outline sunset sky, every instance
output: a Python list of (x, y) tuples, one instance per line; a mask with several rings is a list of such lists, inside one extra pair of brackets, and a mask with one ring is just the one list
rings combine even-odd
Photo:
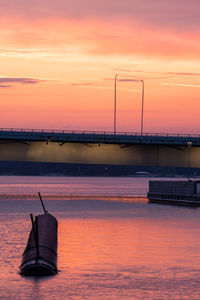
[(1, 127), (33, 128), (91, 130), (113, 130), (114, 76), (119, 73), (117, 84), (117, 131), (140, 131), (142, 84), (140, 80), (144, 80), (145, 87), (144, 106), (144, 132), (200, 133), (200, 0), (169, 0), (165, 1), (155, 0), (106, 0), (75, 0), (71, 1), (63, 0), (0, 0), (0, 90), (1, 112)]

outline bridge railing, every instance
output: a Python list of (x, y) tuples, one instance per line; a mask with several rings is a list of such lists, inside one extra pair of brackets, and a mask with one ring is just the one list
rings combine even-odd
[[(131, 136), (141, 136), (141, 132), (118, 132), (114, 133), (113, 131), (98, 131), (78, 130), (60, 130), (54, 129), (56, 130), (48, 129), (31, 129), (11, 128), (0, 128), (0, 132), (6, 132), (11, 133), (9, 132), (30, 133), (37, 133), (64, 134), (75, 134), (75, 135), (79, 134), (84, 135), (82, 134), (95, 135), (104, 135)], [(196, 138), (200, 138), (200, 134), (194, 134), (174, 133), (142, 133), (142, 137), (149, 136), (157, 137), (155, 136), (162, 137), (174, 137), (178, 138), (178, 137), (182, 138), (187, 137)]]

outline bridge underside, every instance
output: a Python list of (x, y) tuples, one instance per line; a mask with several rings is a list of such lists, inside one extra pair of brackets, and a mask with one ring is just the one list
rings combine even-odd
[[(180, 146), (154, 145), (132, 145), (102, 144), (73, 143), (43, 142), (25, 142), (1, 140), (0, 145), (0, 162), (5, 165), (5, 162), (21, 162), (65, 164), (82, 165), (93, 165), (94, 167), (100, 165), (105, 166), (127, 166), (127, 168), (131, 166), (136, 167), (145, 166), (146, 170), (154, 168), (179, 168), (188, 169), (188, 157), (189, 159), (188, 147)], [(191, 147), (190, 164), (191, 168), (200, 168), (200, 147)]]

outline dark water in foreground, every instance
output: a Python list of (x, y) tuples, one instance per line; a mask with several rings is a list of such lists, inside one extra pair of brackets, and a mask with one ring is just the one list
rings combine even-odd
[[(0, 260), (0, 299), (162, 299), (200, 299), (200, 208), (194, 209), (190, 208), (149, 204), (145, 197), (148, 187), (148, 178), (110, 178), (34, 177), (6, 177), (0, 177), (0, 241), (1, 245)], [(38, 190), (42, 193), (48, 210), (57, 217), (59, 223), (58, 260), (58, 267), (60, 271), (57, 276), (46, 278), (29, 278), (21, 277), (18, 273), (18, 268), (31, 226), (29, 218), (29, 212), (37, 213), (42, 211), (36, 195)]]

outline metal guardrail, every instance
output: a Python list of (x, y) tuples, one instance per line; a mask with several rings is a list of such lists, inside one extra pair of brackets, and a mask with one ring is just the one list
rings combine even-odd
[(114, 133), (113, 131), (88, 131), (82, 130), (84, 131), (78, 130), (66, 130), (38, 129), (30, 129), (10, 128), (0, 128), (0, 132), (10, 132), (29, 133), (38, 133), (65, 134), (69, 134), (94, 135), (98, 135), (127, 136), (139, 136), (146, 137), (144, 136), (151, 137), (149, 136), (156, 137), (161, 137), (190, 138), (200, 138), (200, 134), (195, 134), (165, 133), (142, 133), (142, 136), (140, 132), (118, 132)]

